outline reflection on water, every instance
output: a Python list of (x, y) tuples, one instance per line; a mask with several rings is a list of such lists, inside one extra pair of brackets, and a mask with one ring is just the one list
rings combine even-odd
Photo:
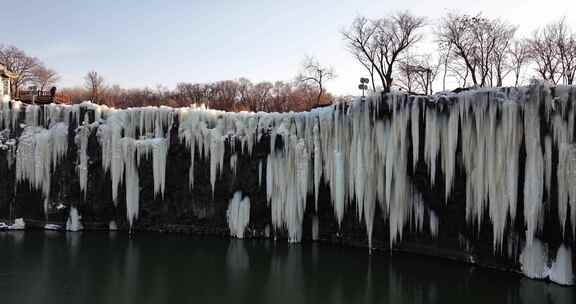
[(411, 256), (366, 255), (366, 251), (308, 244), (288, 246), (282, 242), (225, 240), (200, 240), (171, 235), (139, 234), (132, 239), (121, 233), (84, 233), (18, 232), (0, 232), (0, 303), (166, 303), (174, 301), (184, 303), (393, 303), (575, 303), (574, 289), (526, 279), (513, 274), (475, 268), (447, 261)]

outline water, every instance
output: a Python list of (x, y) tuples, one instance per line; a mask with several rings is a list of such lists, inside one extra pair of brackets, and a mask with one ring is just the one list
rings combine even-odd
[(288, 246), (285, 242), (196, 239), (182, 236), (155, 234), (138, 234), (131, 240), (123, 233), (66, 233), (30, 231), (26, 232), (0, 232), (0, 303), (252, 303), (522, 303), (575, 303), (574, 289), (527, 279), (515, 274), (477, 268), (454, 262), (417, 256), (376, 254), (369, 257), (367, 250), (310, 244)]

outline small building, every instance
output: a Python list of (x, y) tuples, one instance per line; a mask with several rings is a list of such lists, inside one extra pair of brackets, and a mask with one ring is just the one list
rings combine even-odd
[(11, 89), (11, 80), (15, 78), (15, 75), (7, 69), (4, 65), (0, 64), (0, 98), (5, 95), (10, 96), (11, 94), (10, 87)]

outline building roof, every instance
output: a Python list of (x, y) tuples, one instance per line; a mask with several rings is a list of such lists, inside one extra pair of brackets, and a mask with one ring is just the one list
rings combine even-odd
[(3, 64), (0, 64), (0, 75), (1, 77), (10, 78), (16, 78), (15, 74), (7, 69)]

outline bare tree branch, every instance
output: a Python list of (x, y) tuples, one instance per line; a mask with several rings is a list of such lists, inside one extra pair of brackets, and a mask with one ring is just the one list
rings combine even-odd
[(310, 56), (306, 56), (302, 64), (302, 69), (301, 73), (297, 77), (297, 81), (301, 83), (312, 83), (318, 87), (318, 92), (316, 100), (317, 104), (320, 104), (321, 98), (323, 95), (325, 90), (324, 89), (325, 82), (336, 78), (336, 75), (331, 67), (325, 67), (320, 64), (316, 58)]
[(422, 37), (419, 31), (424, 25), (424, 18), (414, 16), (407, 12), (402, 12), (391, 16), (373, 20), (370, 20), (364, 17), (359, 17), (355, 19), (352, 25), (348, 30), (342, 31), (343, 38), (347, 43), (349, 50), (353, 55), (368, 71), (372, 80), (373, 88), (375, 88), (373, 79), (376, 73), (379, 77), (383, 88), (385, 92), (389, 92), (393, 82), (393, 77), (394, 65), (399, 59), (401, 54), (421, 40)]

